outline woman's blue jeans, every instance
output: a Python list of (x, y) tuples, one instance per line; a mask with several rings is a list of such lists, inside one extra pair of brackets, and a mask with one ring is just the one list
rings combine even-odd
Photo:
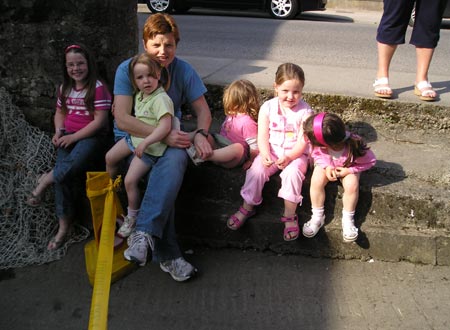
[(66, 148), (58, 148), (56, 162), (53, 172), (55, 182), (54, 186), (55, 194), (56, 214), (58, 218), (73, 219), (77, 205), (75, 205), (74, 190), (74, 180), (89, 169), (91, 165), (91, 160), (97, 156), (98, 152), (104, 150), (107, 142), (107, 137), (90, 137), (79, 141), (73, 146)]
[(153, 261), (158, 262), (177, 258), (182, 255), (176, 238), (175, 225), (175, 202), (182, 184), (188, 160), (188, 156), (185, 149), (168, 147), (163, 156), (161, 156), (151, 170), (149, 176), (146, 191), (142, 200), (136, 226), (136, 230), (145, 232), (157, 238), (155, 241), (155, 247), (153, 253)]

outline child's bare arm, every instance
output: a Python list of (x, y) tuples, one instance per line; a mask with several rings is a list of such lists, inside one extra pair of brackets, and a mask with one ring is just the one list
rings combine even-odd
[(169, 113), (160, 118), (158, 125), (151, 134), (146, 137), (137, 147), (135, 152), (138, 157), (141, 157), (146, 148), (150, 145), (163, 140), (170, 132), (172, 128), (172, 117)]

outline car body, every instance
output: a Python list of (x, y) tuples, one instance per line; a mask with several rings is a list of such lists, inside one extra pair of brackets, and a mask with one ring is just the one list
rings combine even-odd
[(327, 0), (145, 0), (145, 2), (152, 13), (165, 12), (170, 12), (183, 13), (194, 7), (217, 9), (250, 10), (250, 9), (267, 11), (273, 18), (282, 19), (290, 19), (305, 11), (325, 10)]
[[(450, 18), (450, 1), (447, 0), (446, 6), (443, 13), (443, 19), (447, 19)], [(414, 26), (415, 18), (415, 6), (414, 8), (411, 15), (409, 23), (410, 26)]]

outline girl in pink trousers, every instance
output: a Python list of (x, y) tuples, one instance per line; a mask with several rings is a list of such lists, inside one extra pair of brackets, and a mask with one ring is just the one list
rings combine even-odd
[(354, 242), (358, 236), (358, 231), (354, 223), (354, 216), (359, 194), (359, 183), (360, 173), (369, 169), (375, 165), (376, 161), (375, 155), (366, 145), (359, 136), (346, 131), (344, 122), (335, 114), (322, 112), (307, 119), (304, 124), (304, 132), (313, 147), (312, 156), (314, 163), (314, 168), (311, 180), (310, 193), (312, 208), (312, 217), (303, 227), (303, 235), (309, 238), (314, 237), (324, 224), (325, 217), (324, 213), (325, 187), (328, 182), (340, 180), (344, 189), (342, 217), (343, 241), (348, 242)]
[(299, 235), (298, 218), (296, 212), (297, 207), (302, 201), (301, 191), (305, 173), (307, 169), (309, 148), (303, 134), (303, 121), (313, 113), (309, 105), (301, 99), (305, 80), (304, 72), (299, 66), (291, 63), (286, 63), (279, 66), (277, 70), (274, 85), (276, 96), (263, 104), (258, 115), (258, 135), (257, 139), (259, 154), (255, 159), (251, 167), (247, 170), (245, 182), (241, 190), (241, 195), (244, 202), (237, 212), (228, 219), (227, 226), (233, 230), (239, 229), (245, 222), (249, 218), (255, 214), (255, 206), (262, 204), (262, 189), (271, 176), (280, 171), (281, 183), (281, 188), (278, 193), (278, 197), (284, 199), (284, 213), (280, 220), (285, 224), (283, 239), (289, 241), (297, 239)]

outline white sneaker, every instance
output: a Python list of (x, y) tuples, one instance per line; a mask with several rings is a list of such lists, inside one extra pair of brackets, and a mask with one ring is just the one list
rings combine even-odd
[(135, 227), (136, 222), (136, 218), (134, 217), (125, 216), (124, 219), (124, 221), (117, 233), (117, 236), (124, 238), (128, 237), (134, 229)]
[(196, 155), (196, 149), (194, 145), (192, 145), (188, 148), (186, 148), (186, 151), (194, 164), (196, 166), (205, 161)]
[(154, 249), (154, 242), (152, 237), (147, 233), (140, 231), (134, 231), (129, 237), (127, 241), (129, 248), (124, 251), (124, 256), (126, 260), (134, 262), (140, 266), (145, 266), (147, 259), (148, 247), (152, 250)]
[(195, 268), (182, 257), (178, 257), (180, 258), (168, 260), (160, 263), (160, 268), (165, 272), (169, 273), (175, 281), (185, 281), (192, 277), (198, 270)]

